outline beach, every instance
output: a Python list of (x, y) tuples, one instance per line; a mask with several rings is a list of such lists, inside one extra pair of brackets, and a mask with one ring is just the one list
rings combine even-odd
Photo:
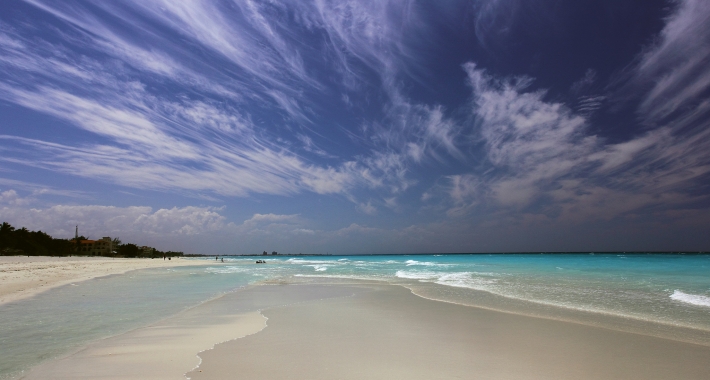
[(707, 379), (710, 347), (571, 323), (498, 312), (424, 299), (399, 286), (368, 283), (321, 282), (317, 284), (263, 285), (235, 292), (154, 325), (95, 343), (72, 355), (37, 367), (22, 379), (132, 379), (136, 378), (179, 379), (183, 375), (194, 380), (236, 378), (263, 379), (424, 379), (439, 378), (524, 379)]
[(29, 256), (0, 256), (0, 304), (27, 298), (52, 288), (98, 277), (119, 274), (138, 269), (198, 265), (202, 263), (175, 257), (170, 260), (156, 259), (137, 259), (77, 256), (69, 257)]
[(363, 379), (638, 380), (710, 380), (710, 0), (523, 1), (499, 0), (0, 0), (0, 255), (0, 274), (0, 380)]
[(224, 379), (231, 373), (238, 373), (252, 379), (297, 378), (307, 379), (447, 379), (465, 378), (498, 379), (707, 379), (710, 348), (706, 347), (575, 324), (503, 313), (422, 299), (397, 286), (371, 286), (365, 291), (356, 291), (354, 296), (264, 310), (269, 326), (258, 334), (218, 345), (215, 349), (201, 354), (203, 361), (199, 371), (187, 374), (191, 379)]
[[(660, 305), (676, 307), (678, 312), (700, 317), (697, 327), (687, 327), (694, 319), (674, 325), (641, 318), (560, 307), (533, 300), (522, 301), (480, 290), (481, 279), (467, 268), (489, 268), (477, 275), (490, 282), (496, 267), (508, 274), (520, 266), (520, 279), (541, 271), (530, 267), (526, 258), (495, 257), (491, 258), (431, 256), (425, 257), (269, 258), (266, 264), (255, 264), (253, 258), (229, 258), (223, 263), (208, 259), (176, 260), (167, 267), (151, 268), (89, 279), (34, 292), (34, 296), (0, 305), (4, 332), (0, 337), (5, 352), (0, 363), (1, 379), (214, 379), (237, 378), (262, 379), (286, 378), (299, 379), (422, 379), (439, 378), (524, 379), (709, 379), (710, 346), (703, 323), (708, 322), (708, 308), (674, 299), (675, 290), (666, 291)], [(103, 273), (111, 259), (75, 260), (76, 272)], [(670, 257), (660, 267), (684, 265), (701, 268), (708, 258), (700, 257), (681, 263)], [(552, 269), (559, 265), (571, 267), (572, 261), (560, 264), (559, 257), (534, 258)], [(582, 278), (573, 292), (593, 288), (597, 280)], [(590, 269), (589, 259), (628, 262), (621, 257), (584, 258), (583, 265)], [(692, 289), (682, 281), (692, 273), (687, 269), (682, 279), (673, 279), (685, 291)], [(614, 285), (608, 293), (630, 293), (632, 284), (621, 290)], [(543, 271), (556, 287), (565, 277), (554, 277)], [(624, 278), (632, 276), (631, 268), (622, 273)], [(163, 260), (139, 260), (160, 265)], [(571, 285), (559, 291), (570, 292)], [(539, 284), (539, 279), (524, 284)]]

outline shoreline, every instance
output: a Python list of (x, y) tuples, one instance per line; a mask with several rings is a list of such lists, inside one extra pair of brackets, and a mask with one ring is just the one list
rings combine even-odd
[[(466, 378), (475, 372), (480, 378), (525, 379), (537, 378), (620, 379), (636, 378), (655, 379), (677, 378), (692, 379), (706, 378), (705, 364), (710, 357), (710, 347), (701, 345), (601, 327), (449, 303), (418, 296), (405, 287), (394, 285), (361, 284), (354, 286), (371, 290), (356, 292), (353, 297), (328, 298), (312, 302), (271, 308), (261, 311), (269, 320), (268, 328), (246, 338), (225, 342), (202, 354), (200, 369), (187, 374), (188, 379), (223, 379), (228, 373), (237, 373), (248, 378), (263, 379), (292, 377), (317, 379), (402, 378), (424, 379), (433, 378)], [(334, 286), (330, 283), (300, 286)]]
[(164, 260), (144, 258), (119, 258), (78, 256), (64, 257), (42, 256), (0, 256), (0, 305), (32, 297), (48, 290), (73, 283), (111, 275), (122, 274), (135, 270), (143, 269), (186, 266), (197, 266), (214, 265), (218, 263), (205, 260), (195, 260), (175, 257), (174, 260)]
[[(249, 378), (282, 378), (295, 375), (299, 378), (442, 378), (460, 376), (476, 371), (486, 378), (526, 379), (533, 378), (667, 378), (673, 369), (676, 378), (704, 378), (703, 364), (710, 358), (710, 347), (635, 333), (541, 317), (530, 316), (425, 298), (400, 285), (369, 282), (336, 280), (311, 283), (277, 281), (260, 283), (224, 295), (150, 325), (94, 342), (75, 352), (32, 368), (22, 379), (85, 378), (127, 379), (140, 377), (159, 378), (221, 379), (236, 373)], [(358, 362), (375, 364), (364, 369), (357, 366)], [(653, 370), (638, 364), (648, 362)]]
[[(454, 296), (447, 298), (437, 294), (426, 294), (432, 291), (426, 287), (407, 284), (393, 284), (398, 285), (409, 290), (415, 296), (432, 301), (482, 309), (497, 312), (535, 318), (545, 319), (607, 329), (620, 332), (630, 333), (710, 347), (710, 330), (703, 329), (698, 327), (648, 319), (632, 315), (626, 315), (597, 310), (588, 310), (548, 303), (511, 297), (483, 290), (471, 289), (466, 289), (467, 292), (485, 293), (488, 300), (479, 299), (473, 302), (465, 298), (458, 299)], [(497, 299), (497, 301), (490, 301), (490, 299)]]
[[(357, 277), (310, 275), (298, 274), (286, 282), (316, 281), (335, 282), (349, 281), (362, 282), (376, 282), (406, 288), (415, 296), (435, 302), (441, 302), (484, 309), (492, 311), (599, 327), (613, 330), (657, 337), (683, 342), (710, 346), (710, 331), (693, 327), (644, 319), (633, 316), (619, 315), (591, 310), (585, 310), (509, 297), (488, 291), (465, 288), (452, 288), (444, 285), (413, 283)], [(140, 258), (116, 258), (79, 256), (65, 257), (37, 256), (0, 256), (0, 305), (32, 297), (51, 289), (74, 283), (102, 277), (125, 273), (141, 269), (197, 266), (234, 265), (233, 262), (223, 262), (185, 258), (173, 258), (176, 260), (167, 260)], [(455, 295), (459, 291), (483, 294), (486, 296), (460, 297)], [(446, 291), (446, 297), (436, 290)]]
[(199, 372), (202, 361), (201, 354), (210, 351), (218, 345), (258, 333), (267, 327), (267, 319), (261, 310), (279, 306), (296, 304), (333, 297), (345, 297), (351, 294), (348, 287), (341, 286), (304, 293), (298, 292), (298, 286), (291, 286), (288, 291), (263, 298), (265, 291), (282, 285), (264, 283), (236, 290), (206, 301), (149, 325), (91, 342), (67, 354), (41, 363), (25, 371), (16, 379), (92, 379), (97, 378), (117, 380), (142, 378), (155, 379), (185, 379), (187, 374), (193, 371)]
[[(217, 367), (234, 365), (229, 359), (237, 356), (234, 351), (225, 357), (224, 347), (238, 345), (235, 341), (247, 336), (251, 342), (266, 334), (273, 344), (290, 344), (291, 348), (280, 353), (274, 349), (272, 361), (290, 360), (300, 348), (295, 343), (329, 348), (316, 355), (338, 352), (337, 342), (342, 338), (359, 347), (366, 345), (378, 349), (390, 343), (382, 337), (396, 331), (389, 339), (396, 340), (419, 331), (427, 333), (402, 347), (389, 347), (392, 351), (409, 349), (417, 344), (436, 345), (455, 358), (458, 350), (472, 350), (483, 356), (478, 340), (453, 349), (437, 339), (450, 333), (431, 323), (432, 319), (457, 319), (461, 324), (443, 323), (444, 327), (465, 335), (470, 331), (506, 340), (512, 345), (566, 346), (571, 350), (593, 350), (584, 355), (599, 355), (598, 365), (626, 368), (618, 359), (607, 357), (605, 352), (627, 344), (634, 353), (617, 352), (637, 361), (662, 362), (671, 369), (678, 366), (662, 356), (676, 357), (674, 352), (686, 352), (692, 360), (677, 358), (691, 373), (684, 378), (698, 378), (695, 359), (705, 362), (710, 359), (710, 332), (703, 329), (684, 328), (652, 321), (519, 299), (488, 291), (395, 275), (380, 279), (341, 274), (309, 274), (308, 270), (322, 270), (320, 261), (281, 263), (272, 269), (245, 261), (235, 262), (177, 258), (173, 260), (103, 258), (99, 257), (0, 257), (0, 281), (16, 275), (15, 283), (30, 284), (18, 299), (33, 296), (67, 284), (141, 269), (196, 266), (187, 270), (152, 271), (98, 279), (96, 283), (111, 282), (108, 293), (88, 283), (85, 289), (98, 289), (84, 300), (80, 284), (56, 290), (58, 294), (68, 291), (68, 299), (42, 295), (31, 300), (41, 309), (53, 304), (63, 314), (64, 305), (86, 305), (120, 316), (123, 309), (104, 305), (122, 305), (121, 297), (113, 299), (115, 286), (129, 286), (122, 294), (141, 295), (129, 302), (140, 311), (155, 304), (151, 298), (158, 293), (185, 301), (190, 289), (218, 289), (229, 282), (245, 284), (214, 298), (190, 298), (192, 306), (180, 311), (172, 309), (159, 319), (146, 320), (122, 331), (115, 322), (105, 323), (96, 331), (111, 332), (84, 341), (69, 350), (59, 351), (27, 365), (20, 378), (100, 378), (117, 379), (140, 378), (184, 378), (187, 373), (196, 379), (224, 378), (225, 373), (247, 373), (247, 377), (264, 378), (284, 376), (289, 373), (262, 375), (259, 368), (235, 367), (214, 372)], [(517, 351), (510, 353), (500, 347), (497, 356), (487, 358), (488, 362), (499, 362), (510, 356), (528, 363), (535, 351)], [(546, 372), (549, 378), (579, 377), (580, 373), (553, 374), (544, 368), (531, 368), (529, 362), (523, 373), (531, 370)], [(294, 314), (296, 309), (306, 317), (298, 323), (272, 317), (281, 313)], [(339, 335), (352, 326), (360, 331), (363, 339)], [(273, 322), (279, 322), (280, 331), (275, 338), (265, 327)], [(407, 261), (399, 264), (432, 266), (449, 264)], [(351, 311), (351, 315), (338, 315), (331, 302)], [(572, 356), (567, 360), (583, 367), (584, 357)], [(297, 329), (311, 330), (313, 336), (295, 336)], [(60, 326), (85, 329), (69, 319)], [(390, 298), (387, 303), (369, 296), (376, 293)], [(579, 338), (571, 340), (556, 331), (563, 330)], [(214, 362), (202, 360), (217, 353), (222, 356)], [(450, 377), (462, 375), (465, 371), (453, 368)], [(366, 361), (376, 360), (360, 352), (354, 352)], [(194, 284), (209, 284), (215, 288), (198, 288)], [(410, 331), (402, 330), (400, 323), (415, 328)], [(370, 319), (369, 325), (362, 325), (358, 318)], [(507, 372), (508, 378), (528, 378)], [(347, 263), (326, 262), (349, 268)], [(485, 376), (495, 378), (498, 372), (492, 371)], [(539, 328), (549, 332), (550, 336), (538, 333)], [(269, 357), (272, 352), (266, 348), (262, 355)], [(417, 367), (420, 358), (407, 366)], [(89, 300), (104, 300), (94, 306)], [(11, 309), (25, 303), (8, 304)], [(23, 363), (10, 357), (9, 363)], [(377, 377), (375, 373), (366, 373), (365, 377)], [(303, 377), (311, 377), (312, 373), (302, 372)], [(316, 338), (324, 334), (332, 339)], [(24, 341), (23, 335), (13, 335)], [(406, 374), (390, 373), (395, 377)]]
[(535, 318), (546, 319), (575, 324), (598, 327), (620, 332), (632, 333), (710, 347), (710, 330), (694, 326), (643, 318), (639, 316), (619, 314), (601, 310), (590, 310), (526, 299), (512, 297), (486, 290), (463, 287), (455, 287), (434, 283), (409, 282), (351, 276), (296, 275), (297, 278), (315, 281), (321, 280), (326, 282), (333, 281), (373, 282), (388, 285), (399, 286), (406, 289), (416, 296), (430, 301), (483, 309), (490, 311)]

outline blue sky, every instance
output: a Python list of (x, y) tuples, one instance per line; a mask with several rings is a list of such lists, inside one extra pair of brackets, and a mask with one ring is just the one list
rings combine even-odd
[(8, 0), (0, 3), (0, 220), (70, 238), (77, 223), (88, 237), (111, 236), (164, 249), (213, 254), (277, 252), (341, 253), (644, 250), (708, 250), (710, 154), (710, 3), (702, 0), (655, 1), (619, 0), (574, 2), (506, 0), (426, 2), (422, 1), (90, 1)]

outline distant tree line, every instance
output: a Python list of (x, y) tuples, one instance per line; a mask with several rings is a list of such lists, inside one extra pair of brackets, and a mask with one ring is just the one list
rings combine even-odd
[(118, 257), (148, 257), (152, 258), (165, 257), (169, 257), (184, 256), (184, 252), (166, 251), (162, 251), (152, 248), (149, 252), (145, 252), (142, 248), (136, 245), (131, 243), (121, 244), (121, 241), (117, 237), (113, 244)]
[[(0, 227), (0, 255), (57, 256), (85, 256), (88, 254), (78, 252), (77, 248), (81, 240), (88, 240), (83, 236), (71, 239), (60, 239), (54, 238), (46, 233), (41, 231), (29, 231), (24, 227), (17, 229), (4, 221)], [(156, 249), (152, 249), (147, 252), (137, 245), (130, 243), (123, 244), (119, 238), (114, 238), (112, 242), (113, 248), (112, 253), (105, 256), (110, 257), (149, 257), (154, 258), (168, 256), (168, 257), (183, 256), (183, 252), (168, 251), (164, 252)]]
[(72, 241), (64, 239), (56, 239), (41, 231), (29, 231), (24, 227), (16, 229), (8, 223), (3, 222), (0, 228), (0, 254), (5, 255), (68, 255), (72, 254), (76, 247), (76, 243)]

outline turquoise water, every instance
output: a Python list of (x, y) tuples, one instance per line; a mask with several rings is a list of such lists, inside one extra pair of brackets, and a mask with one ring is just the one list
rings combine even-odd
[(636, 319), (710, 331), (710, 255), (612, 254), (516, 254), (512, 255), (442, 255), (318, 257), (268, 260), (272, 267), (303, 277), (328, 277), (374, 279), (411, 286), (438, 285), (429, 289), (439, 289), (442, 298), (452, 288), (472, 290), (470, 304), (476, 304), (476, 298), (482, 292), (513, 300), (518, 300), (561, 308)]
[[(322, 279), (368, 279), (403, 285), (425, 297), (510, 311), (553, 317), (560, 316), (586, 323), (590, 316), (610, 316), (630, 325), (640, 322), (657, 324), (663, 328), (648, 327), (632, 330), (669, 337), (677, 337), (710, 345), (710, 255), (612, 254), (516, 254), (512, 255), (432, 255), (265, 257), (267, 264), (255, 264), (256, 257), (225, 257), (225, 263), (204, 266), (143, 270), (79, 283), (50, 290), (33, 298), (0, 306), (0, 377), (8, 378), (46, 359), (62, 355), (91, 341), (146, 325), (229, 291), (264, 280), (315, 281)], [(679, 335), (668, 329), (686, 329)], [(582, 318), (566, 312), (579, 312)]]
[(146, 269), (77, 283), (49, 290), (29, 299), (0, 305), (0, 379), (13, 378), (26, 369), (44, 360), (60, 356), (80, 347), (91, 341), (122, 333), (152, 323), (226, 292), (247, 285), (251, 277), (246, 275), (221, 276), (208, 271), (203, 267), (179, 267), (167, 269)]

